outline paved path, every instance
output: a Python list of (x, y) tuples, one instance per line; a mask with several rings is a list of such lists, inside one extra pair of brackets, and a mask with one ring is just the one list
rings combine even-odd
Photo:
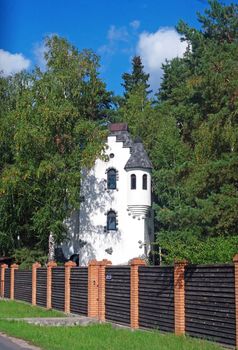
[(4, 334), (0, 333), (0, 349), (3, 350), (40, 350), (40, 348), (28, 344), (24, 341), (23, 340), (10, 337), (9, 337)]
[(24, 318), (4, 318), (5, 320), (9, 320), (22, 321), (36, 325), (49, 326), (74, 326), (78, 325), (82, 326), (86, 326), (93, 323), (98, 323), (97, 319), (87, 317), (85, 316), (81, 316), (77, 315), (77, 316), (57, 317), (48, 317), (44, 318), (44, 317)]

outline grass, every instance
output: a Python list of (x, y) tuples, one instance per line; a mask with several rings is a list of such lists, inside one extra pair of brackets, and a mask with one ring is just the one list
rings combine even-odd
[(212, 343), (197, 339), (193, 339), (188, 337), (177, 337), (172, 334), (162, 334), (157, 331), (148, 332), (144, 331), (131, 331), (127, 329), (120, 329), (112, 327), (110, 324), (95, 324), (85, 327), (75, 326), (71, 327), (55, 326), (40, 326), (29, 324), (23, 321), (12, 321), (4, 320), (4, 317), (30, 317), (61, 316), (62, 313), (55, 311), (48, 311), (38, 307), (33, 307), (27, 304), (19, 302), (2, 300), (0, 303), (0, 331), (14, 337), (20, 338), (40, 347), (44, 350), (122, 350), (208, 350), (223, 350), (220, 346)]
[(55, 327), (37, 326), (18, 321), (8, 321), (0, 320), (0, 330), (9, 335), (24, 339), (40, 347), (45, 350), (64, 350), (68, 349), (73, 350), (146, 350), (221, 350), (222, 348), (217, 345), (205, 341), (182, 337), (177, 337), (173, 335), (163, 335), (156, 331), (152, 332), (138, 331), (132, 331), (124, 329), (116, 329), (107, 324), (101, 325), (92, 325), (85, 327), (76, 326), (72, 327)]
[(47, 310), (43, 308), (35, 306), (30, 306), (32, 305), (23, 302), (19, 302), (11, 300), (0, 300), (0, 319), (5, 318), (13, 318), (34, 317), (60, 317), (65, 316), (65, 314), (55, 310)]

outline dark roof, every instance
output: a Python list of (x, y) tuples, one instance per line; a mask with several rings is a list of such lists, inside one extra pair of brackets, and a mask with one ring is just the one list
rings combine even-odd
[(128, 131), (128, 125), (125, 123), (112, 123), (111, 125), (110, 123), (108, 127), (110, 132), (126, 131)]
[(141, 139), (137, 136), (133, 142), (130, 135), (128, 131), (128, 127), (126, 123), (115, 123), (113, 124), (109, 124), (109, 131), (110, 131), (109, 135), (112, 136), (116, 136), (116, 141), (119, 142), (123, 142), (123, 147), (131, 148), (130, 149), (130, 151), (131, 155), (126, 165), (125, 164), (125, 169), (138, 168), (151, 169), (152, 165), (142, 143)]
[(133, 142), (132, 141), (131, 137), (128, 131), (128, 127), (126, 123), (115, 123), (113, 124), (109, 124), (108, 129), (109, 127), (109, 135), (112, 136), (116, 136), (116, 141), (119, 142), (123, 142), (123, 147), (131, 148)]
[(135, 141), (132, 145), (131, 150), (131, 155), (125, 166), (125, 169), (140, 168), (148, 169), (152, 169), (152, 164), (148, 156), (140, 139), (138, 138), (137, 137)]

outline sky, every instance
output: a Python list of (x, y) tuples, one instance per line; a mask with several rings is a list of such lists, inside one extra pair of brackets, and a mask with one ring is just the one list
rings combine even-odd
[[(0, 0), (0, 70), (6, 76), (25, 69), (30, 70), (37, 64), (44, 70), (44, 37), (54, 34), (64, 37), (80, 50), (87, 48), (91, 49), (100, 56), (100, 77), (106, 82), (107, 88), (117, 94), (121, 94), (123, 90), (121, 85), (122, 81), (121, 77), (124, 72), (131, 72), (131, 60), (134, 55), (140, 55), (146, 72), (150, 74), (150, 83), (154, 92), (158, 89), (162, 75), (161, 65), (167, 59), (182, 56), (186, 48), (186, 43), (180, 41), (180, 37), (174, 28), (181, 18), (194, 28), (199, 28), (196, 12), (202, 12), (208, 7), (207, 0), (95, 0)], [(223, 0), (224, 4), (229, 4), (231, 0)]]

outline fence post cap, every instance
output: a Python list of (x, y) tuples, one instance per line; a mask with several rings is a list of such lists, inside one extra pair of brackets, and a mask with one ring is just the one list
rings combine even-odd
[(54, 261), (49, 261), (47, 265), (47, 267), (51, 268), (56, 267), (57, 267), (57, 263)]
[(189, 261), (188, 263), (188, 260), (184, 259), (182, 260), (175, 260), (174, 263), (175, 266), (184, 266), (188, 265)]
[(14, 263), (14, 265), (13, 263), (10, 267), (13, 269), (18, 269), (19, 267), (19, 265)]
[(112, 265), (112, 262), (106, 259), (104, 259), (98, 262), (98, 264), (99, 266), (103, 266)]
[(130, 261), (130, 265), (133, 266), (146, 266), (146, 261), (140, 258), (134, 258)]
[(98, 265), (98, 261), (95, 259), (91, 260), (90, 260), (88, 264), (88, 266), (97, 266)]
[(238, 254), (236, 254), (233, 259), (234, 264), (235, 263), (238, 263)]
[(75, 262), (71, 261), (67, 261), (64, 266), (67, 267), (76, 267), (77, 265)]
[(8, 268), (8, 265), (6, 264), (2, 264), (0, 267), (4, 269)]
[(32, 268), (40, 268), (41, 266), (42, 265), (38, 262), (34, 262), (36, 263), (33, 263)]

